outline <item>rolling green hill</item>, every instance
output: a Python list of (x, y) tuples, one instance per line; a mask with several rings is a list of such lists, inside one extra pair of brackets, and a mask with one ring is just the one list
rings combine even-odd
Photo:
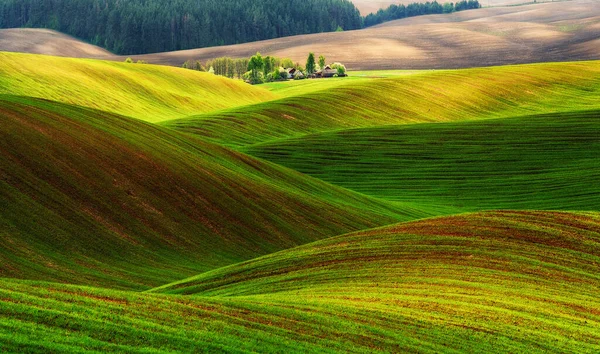
[(0, 53), (0, 352), (322, 352), (327, 353), (416, 352), (600, 353), (600, 157), (600, 62), (558, 63), (450, 71), (410, 72), (397, 77), (280, 83), (259, 87), (188, 70), (142, 65)]
[(247, 153), (299, 171), (331, 183), (369, 195), (390, 200), (400, 200), (422, 205), (431, 204), (445, 205), (463, 210), (502, 209), (531, 209), (600, 210), (600, 111), (595, 110), (468, 122), (406, 125), (343, 130), (260, 144), (242, 149)]
[(64, 58), (47, 56), (0, 52), (0, 94), (8, 94), (41, 98), (103, 110), (153, 122), (243, 105), (256, 103), (276, 98), (274, 94), (262, 89), (248, 85), (240, 81), (230, 80), (210, 74), (176, 68), (150, 65), (119, 63), (106, 61)]
[(578, 62), (574, 63), (552, 63), (447, 71), (431, 71), (394, 78), (349, 81), (336, 87), (328, 86), (328, 91), (317, 91), (245, 107), (234, 108), (220, 112), (162, 122), (165, 126), (199, 135), (218, 143), (233, 147), (239, 147), (274, 140), (333, 130), (401, 124), (444, 122), (517, 116), (530, 114), (587, 110), (600, 107), (600, 62)]
[(589, 353), (600, 350), (600, 302), (597, 296), (600, 279), (597, 270), (600, 259), (600, 217), (599, 213), (521, 212), (504, 211), (462, 215), (407, 223), (332, 238), (213, 271), (159, 290), (165, 292), (190, 293), (194, 296), (125, 292), (45, 283), (4, 280), (0, 281), (0, 341), (6, 350), (46, 351), (50, 350), (77, 351), (83, 350), (143, 352), (191, 351), (230, 352), (432, 352), (531, 352)]
[(97, 111), (37, 99), (8, 96), (0, 96), (0, 210), (0, 276), (122, 288), (145, 289), (217, 267), (346, 232), (428, 215), (418, 209), (402, 204), (386, 203), (324, 183), (291, 170), (258, 160), (239, 153), (136, 120)]

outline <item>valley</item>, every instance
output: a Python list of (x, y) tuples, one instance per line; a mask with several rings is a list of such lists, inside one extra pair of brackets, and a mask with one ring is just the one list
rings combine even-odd
[[(501, 6), (403, 19), (360, 30), (310, 34), (232, 45), (122, 57), (50, 29), (0, 29), (0, 352), (13, 353), (309, 353), (596, 353), (600, 351), (600, 66), (597, 46), (600, 15), (596, 1), (579, 0), (515, 6)], [(277, 64), (290, 57), (307, 79), (279, 79), (279, 63), (268, 70), (255, 59), (247, 72), (268, 82), (252, 85), (245, 81), (180, 66), (221, 57), (248, 58), (259, 51)], [(328, 78), (312, 78), (315, 71), (302, 68), (309, 51), (326, 63), (343, 62), (348, 70)], [(378, 1), (362, 1), (355, 5), (375, 6)]]

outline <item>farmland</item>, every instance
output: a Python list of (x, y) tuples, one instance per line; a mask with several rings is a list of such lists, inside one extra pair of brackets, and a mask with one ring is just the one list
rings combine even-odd
[[(506, 5), (500, 0), (482, 1), (485, 8), (454, 13), (412, 17), (388, 22), (378, 26), (350, 31), (301, 35), (247, 43), (131, 56), (136, 60), (141, 59), (154, 64), (180, 66), (187, 60), (199, 60), (203, 62), (220, 57), (248, 58), (258, 51), (265, 55), (290, 58), (295, 62), (305, 63), (307, 52), (314, 52), (343, 63), (351, 70), (435, 69), (464, 68), (554, 61), (593, 60), (600, 59), (599, 25), (600, 9), (594, 0), (580, 0), (538, 3), (518, 6), (486, 7), (490, 5)], [(87, 51), (73, 51), (73, 45), (62, 46), (64, 52), (53, 49), (60, 47), (57, 43), (63, 35), (47, 30), (28, 29), (28, 35), (25, 40), (12, 30), (0, 30), (0, 50), (28, 52), (41, 54), (66, 55), (88, 58), (101, 58), (97, 54)], [(102, 59), (124, 61), (127, 56), (101, 55)], [(359, 8), (363, 5), (379, 4), (379, 1), (365, 0), (356, 4)], [(80, 44), (87, 47), (87, 43)]]
[(596, 157), (600, 154), (600, 140), (596, 134), (600, 131), (599, 110), (590, 111), (563, 113), (469, 122), (428, 125), (418, 124), (342, 130), (254, 145), (242, 150), (252, 155), (289, 167), (333, 184), (383, 199), (408, 201), (423, 205), (429, 203), (453, 206), (462, 210), (509, 209), (600, 210), (600, 192), (596, 177), (600, 172)]
[(0, 293), (0, 325), (5, 331), (1, 341), (8, 350), (79, 350), (147, 352), (153, 351), (268, 352), (368, 352), (377, 351), (430, 352), (475, 351), (498, 352), (593, 352), (598, 350), (600, 318), (596, 293), (600, 280), (596, 271), (599, 258), (599, 217), (596, 213), (494, 212), (425, 220), (332, 238), (215, 271), (155, 290), (159, 292), (192, 293), (196, 295), (169, 295), (127, 292), (35, 282), (4, 280)]
[(21, 95), (40, 98), (97, 109), (128, 116), (151, 122), (187, 116), (193, 113), (204, 112), (264, 101), (274, 97), (268, 91), (248, 86), (241, 82), (226, 79), (205, 73), (201, 74), (188, 72), (169, 67), (149, 67), (143, 64), (124, 65), (107, 61), (78, 59), (0, 52), (0, 94)]
[[(403, 352), (594, 353), (600, 351), (600, 301), (596, 293), (600, 285), (600, 61), (555, 62), (465, 69), (365, 71), (343, 78), (278, 82), (254, 86), (199, 71), (145, 64), (0, 52), (0, 352), (314, 352), (337, 353)], [(508, 18), (514, 9), (483, 9)], [(419, 21), (438, 21), (432, 15)]]
[(325, 91), (312, 90), (309, 84), (291, 84), (286, 91), (276, 86), (274, 92), (292, 96), (247, 107), (229, 109), (213, 113), (166, 121), (162, 125), (182, 131), (194, 133), (218, 143), (234, 147), (241, 147), (277, 139), (288, 138), (332, 130), (389, 125), (461, 121), (518, 116), (539, 113), (576, 111), (599, 107), (598, 94), (600, 87), (600, 66), (597, 61), (559, 64), (551, 63), (453, 71), (426, 71), (422, 73), (381, 79), (355, 78), (351, 80), (330, 81)]

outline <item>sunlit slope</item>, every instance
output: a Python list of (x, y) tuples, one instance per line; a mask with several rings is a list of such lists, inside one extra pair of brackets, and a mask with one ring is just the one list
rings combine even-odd
[(455, 350), (474, 352), (594, 352), (600, 349), (600, 301), (596, 293), (600, 283), (600, 213), (591, 213), (498, 211), (423, 220), (336, 237), (203, 274), (158, 290), (168, 292), (236, 299), (258, 304), (272, 303), (299, 311), (304, 309), (323, 316), (335, 314), (341, 326), (351, 320), (363, 329), (363, 341), (372, 343), (373, 347), (395, 352), (415, 351), (448, 352)]
[(0, 99), (0, 249), (0, 276), (140, 289), (159, 285), (217, 267), (346, 232), (428, 215), (416, 209), (399, 204), (381, 202), (331, 185), (287, 169), (133, 119), (41, 100), (6, 96)]
[(152, 122), (260, 102), (274, 98), (273, 94), (262, 89), (248, 85), (240, 81), (232, 80), (206, 73), (175, 68), (150, 65), (119, 63), (104, 61), (63, 58), (48, 56), (0, 52), (0, 94), (10, 94), (43, 98), (102, 110), (125, 115)]
[(596, 293), (600, 283), (600, 217), (599, 213), (523, 212), (504, 211), (472, 214), (425, 220), (336, 237), (210, 272), (162, 290), (197, 294), (193, 296), (130, 293), (43, 283), (0, 281), (0, 340), (6, 349), (71, 350), (82, 348), (101, 351), (218, 351), (299, 352), (462, 352), (511, 353), (529, 352), (594, 353), (600, 350), (600, 301)]
[(243, 150), (253, 155), (292, 168), (334, 184), (384, 199), (444, 205), (470, 210), (493, 209), (533, 209), (600, 210), (600, 111), (577, 112), (453, 123), (405, 125), (356, 129), (311, 135), (252, 146)]
[(232, 109), (219, 113), (164, 122), (167, 126), (198, 134), (223, 144), (237, 147), (272, 140), (337, 129), (423, 122), (441, 122), (577, 110), (600, 107), (600, 62), (582, 62), (578, 63), (555, 63), (435, 72), (428, 72), (390, 79), (373, 79), (367, 82), (361, 81), (320, 92), (292, 97), (247, 107)]

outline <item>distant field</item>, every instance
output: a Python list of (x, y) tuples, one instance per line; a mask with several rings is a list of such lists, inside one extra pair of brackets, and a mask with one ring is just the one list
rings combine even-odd
[(72, 37), (55, 31), (44, 29), (20, 28), (16, 29), (0, 29), (0, 51), (18, 52), (71, 57), (96, 57), (100, 58), (113, 55), (110, 52), (102, 48), (83, 42)]
[[(351, 0), (357, 8), (358, 8), (362, 15), (367, 15), (367, 14), (376, 12), (380, 9), (384, 9), (388, 7), (393, 4), (397, 5), (402, 4), (407, 5), (413, 3), (425, 2), (428, 0)], [(534, 2), (533, 1), (523, 0), (481, 0), (480, 3), (482, 7), (499, 6), (515, 5)], [(536, 1), (539, 2), (546, 2), (552, 0), (546, 0), (544, 1)], [(443, 4), (446, 1), (438, 1)]]
[[(292, 86), (298, 95), (260, 104), (163, 122), (164, 126), (195, 134), (220, 144), (236, 147), (333, 130), (388, 125), (446, 122), (505, 117), (551, 112), (564, 112), (600, 108), (600, 65), (597, 61), (576, 63), (555, 63), (448, 71), (426, 71), (403, 76), (379, 79), (341, 79), (337, 81), (317, 80)], [(322, 92), (316, 89), (319, 82), (330, 88)], [(306, 89), (312, 87), (313, 92), (307, 93)]]
[(408, 201), (419, 205), (434, 204), (452, 206), (460, 210), (509, 209), (600, 210), (600, 111), (587, 111), (470, 122), (408, 125), (344, 130), (307, 136), (251, 146), (243, 151), (343, 187), (383, 199)]
[(205, 112), (265, 101), (277, 97), (268, 91), (248, 85), (240, 81), (229, 80), (222, 77), (190, 70), (136, 64), (118, 63), (107, 61), (75, 59), (0, 52), (0, 94), (21, 95), (46, 99), (93, 108), (137, 118), (145, 121), (154, 122)]
[(308, 51), (323, 54), (330, 60), (343, 62), (350, 69), (354, 70), (462, 68), (550, 61), (564, 61), (588, 59), (600, 59), (600, 45), (597, 40), (600, 35), (600, 8), (594, 0), (578, 0), (566, 2), (555, 2), (509, 7), (487, 8), (460, 12), (448, 15), (421, 16), (389, 22), (378, 27), (339, 33), (327, 33), (283, 38), (246, 44), (164, 53), (151, 54), (139, 57), (154, 63), (180, 66), (186, 60), (206, 60), (222, 56), (239, 57), (248, 57), (259, 51), (264, 54), (291, 58), (295, 61), (305, 63)]
[[(242, 44), (134, 56), (134, 59), (143, 59), (156, 64), (180, 66), (187, 60), (198, 60), (205, 61), (219, 57), (249, 57), (259, 51), (264, 54), (290, 58), (304, 64), (309, 51), (325, 55), (329, 60), (342, 62), (351, 70), (413, 69), (450, 69), (551, 61), (593, 60), (600, 59), (600, 8), (595, 0), (575, 0), (532, 4), (519, 6), (493, 7), (440, 15), (419, 16), (385, 23), (379, 26), (361, 30), (296, 36)], [(74, 51), (72, 43), (64, 46), (57, 42), (62, 35), (43, 30), (30, 29), (28, 37), (17, 45), (14, 40), (2, 42), (1, 37), (12, 38), (13, 32), (0, 32), (0, 51), (21, 51), (37, 53), (98, 58), (96, 54)], [(366, 12), (365, 7), (375, 8), (389, 3), (388, 0), (377, 1), (359, 0), (358, 6)], [(481, 4), (492, 6), (510, 4), (513, 0), (484, 0)], [(101, 57), (122, 62), (127, 56)]]

